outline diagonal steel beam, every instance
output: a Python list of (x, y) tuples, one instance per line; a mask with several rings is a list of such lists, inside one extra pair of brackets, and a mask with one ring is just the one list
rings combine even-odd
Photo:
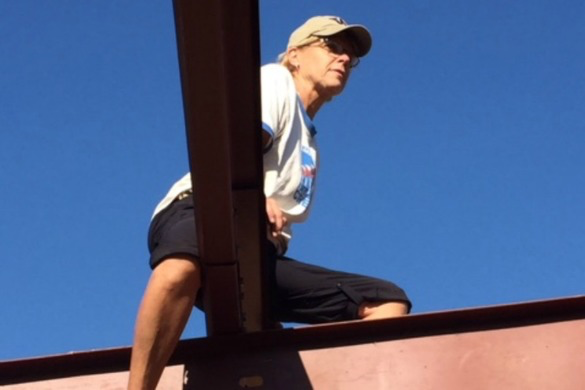
[(264, 290), (266, 275), (263, 258), (263, 243), (266, 232), (263, 187), (259, 76), (260, 66), (258, 4), (257, 0), (174, 0), (176, 29), (190, 165), (192, 176), (201, 259), (205, 269), (204, 299), (207, 327), (209, 336), (260, 330), (268, 326), (267, 305), (268, 297)]

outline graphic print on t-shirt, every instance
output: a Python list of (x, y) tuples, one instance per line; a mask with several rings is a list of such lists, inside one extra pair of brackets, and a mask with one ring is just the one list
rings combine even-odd
[(312, 190), (316, 173), (316, 167), (315, 160), (310, 153), (310, 149), (304, 146), (302, 148), (302, 174), (300, 183), (294, 195), (294, 199), (298, 203), (304, 207), (308, 206), (310, 201)]

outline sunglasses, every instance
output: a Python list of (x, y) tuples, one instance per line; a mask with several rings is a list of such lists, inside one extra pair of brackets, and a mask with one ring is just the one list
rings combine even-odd
[(360, 58), (355, 55), (349, 51), (340, 43), (328, 38), (320, 38), (321, 45), (318, 46), (325, 48), (329, 53), (339, 56), (345, 54), (350, 58), (350, 63), (349, 61), (350, 68), (356, 68), (360, 61)]

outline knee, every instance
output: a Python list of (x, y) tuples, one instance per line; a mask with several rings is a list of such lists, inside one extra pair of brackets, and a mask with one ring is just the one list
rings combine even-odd
[(364, 302), (359, 308), (358, 314), (360, 318), (365, 320), (397, 317), (402, 316), (408, 314), (409, 307), (406, 303), (400, 302)]
[(201, 285), (201, 269), (199, 265), (195, 260), (187, 258), (169, 258), (160, 263), (153, 271), (152, 278), (156, 280), (160, 287), (170, 292), (177, 292), (181, 293), (187, 291), (196, 293)]

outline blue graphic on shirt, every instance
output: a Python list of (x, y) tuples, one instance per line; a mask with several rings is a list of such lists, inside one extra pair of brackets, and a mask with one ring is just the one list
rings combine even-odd
[(311, 155), (308, 148), (302, 146), (302, 173), (301, 180), (299, 186), (295, 192), (294, 197), (295, 201), (304, 207), (308, 207), (311, 197), (315, 178), (316, 174), (316, 166), (314, 158)]

